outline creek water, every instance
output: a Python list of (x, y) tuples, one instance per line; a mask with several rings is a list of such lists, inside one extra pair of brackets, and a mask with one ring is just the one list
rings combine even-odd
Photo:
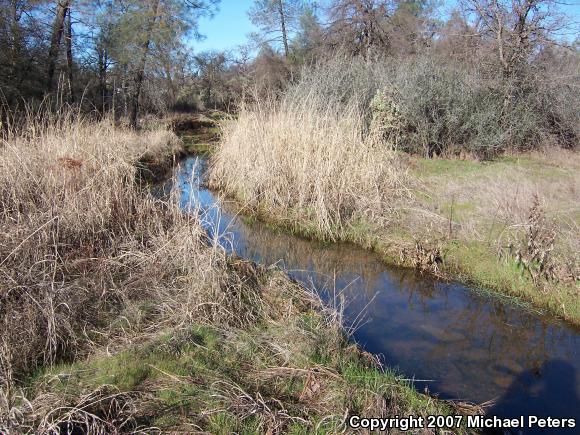
[[(353, 338), (365, 350), (379, 356), (386, 365), (397, 368), (406, 377), (414, 380), (414, 386), (420, 390), (426, 389), (442, 398), (464, 400), (479, 403), (494, 401), (487, 414), (503, 417), (532, 415), (580, 419), (579, 349), (580, 337), (578, 329), (553, 319), (533, 314), (459, 284), (440, 281), (409, 270), (387, 266), (374, 254), (349, 244), (325, 244), (307, 240), (272, 229), (259, 222), (248, 223), (236, 214), (234, 206), (215, 193), (203, 187), (203, 176), (207, 161), (202, 157), (189, 157), (182, 162), (173, 179), (164, 186), (163, 190), (178, 189), (182, 209), (200, 214), (206, 228), (229, 251), (241, 257), (267, 265), (276, 264), (298, 281), (315, 290), (329, 303), (338, 299), (337, 294), (344, 300), (346, 325), (354, 328)], [(527, 429), (522, 433), (535, 432)]]

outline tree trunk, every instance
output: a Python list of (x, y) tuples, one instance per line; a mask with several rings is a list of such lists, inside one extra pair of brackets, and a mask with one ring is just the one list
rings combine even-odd
[(74, 104), (75, 98), (73, 84), (74, 83), (73, 68), (72, 45), (72, 23), (71, 10), (69, 6), (68, 10), (67, 23), (66, 46), (67, 66), (68, 80), (70, 96), (70, 102)]
[(284, 48), (285, 57), (288, 58), (289, 54), (289, 49), (287, 33), (286, 27), (286, 23), (283, 5), (283, 0), (278, 0), (278, 10), (280, 17), (281, 28)]
[(151, 43), (152, 34), (159, 12), (160, 0), (153, 0), (152, 9), (151, 8), (152, 15), (148, 21), (144, 43), (142, 49), (141, 57), (136, 71), (134, 83), (134, 89), (130, 105), (130, 126), (135, 129), (138, 127), (139, 103), (139, 99), (144, 78), (146, 61)]
[(170, 96), (170, 105), (173, 106), (176, 104), (177, 98), (177, 90), (171, 74), (171, 69), (168, 63), (164, 61), (164, 66), (167, 83)]
[(498, 54), (504, 76), (507, 77), (510, 75), (510, 66), (507, 61), (504, 51), (504, 31), (502, 13), (497, 3), (497, 0), (494, 0), (493, 4), (496, 16), (497, 23), (496, 36), (496, 40), (498, 47)]
[(11, 13), (12, 17), (11, 25), (12, 35), (12, 39), (10, 47), (10, 80), (17, 80), (20, 74), (19, 67), (19, 63), (22, 39), (22, 38), (19, 20), (20, 20), (20, 15), (18, 11), (18, 3), (14, 0), (11, 3), (12, 9)]
[(56, 14), (52, 29), (51, 42), (48, 57), (47, 84), (47, 91), (51, 92), (53, 88), (53, 81), (55, 69), (64, 27), (65, 16), (70, 6), (71, 0), (57, 0), (56, 10)]
[(106, 110), (106, 104), (107, 90), (106, 86), (107, 76), (107, 65), (108, 61), (106, 48), (102, 47), (97, 47), (98, 61), (99, 85), (99, 93), (101, 100), (101, 110), (103, 114)]

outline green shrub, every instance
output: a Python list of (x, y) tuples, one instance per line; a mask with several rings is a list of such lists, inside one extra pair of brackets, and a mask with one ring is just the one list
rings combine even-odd
[(512, 95), (510, 83), (501, 85), (465, 70), (451, 67), (429, 59), (419, 59), (400, 64), (391, 81), (389, 94), (398, 100), (395, 103), (404, 124), (396, 143), (402, 150), (431, 156), (435, 154), (456, 154), (464, 151), (484, 157), (488, 157), (508, 149), (521, 150), (535, 148), (540, 145), (547, 132), (542, 114), (534, 102), (534, 94), (528, 91)]
[(367, 122), (365, 133), (375, 134), (391, 146), (404, 151), (430, 156), (437, 154), (454, 155), (464, 152), (484, 158), (492, 157), (508, 150), (523, 151), (554, 143), (570, 148), (576, 146), (580, 132), (579, 111), (574, 108), (578, 99), (576, 87), (546, 80), (546, 72), (542, 74), (530, 70), (522, 76), (512, 80), (500, 79), (426, 57), (419, 57), (408, 60), (389, 60), (381, 62), (366, 62), (359, 59), (336, 59), (303, 71), (301, 79), (288, 90), (284, 100), (294, 102), (307, 100), (315, 96), (339, 113), (341, 109), (354, 103), (360, 108)]

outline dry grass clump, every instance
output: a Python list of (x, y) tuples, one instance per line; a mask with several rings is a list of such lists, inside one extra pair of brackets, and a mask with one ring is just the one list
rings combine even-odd
[(102, 320), (96, 311), (121, 298), (115, 282), (130, 275), (127, 265), (135, 261), (131, 255), (137, 246), (152, 244), (157, 234), (168, 226), (174, 217), (159, 208), (153, 201), (144, 199), (134, 182), (135, 174), (133, 162), (148, 152), (170, 152), (177, 147), (177, 140), (171, 133), (158, 131), (140, 135), (132, 132), (116, 130), (109, 122), (90, 124), (70, 118), (41, 125), (31, 122), (20, 134), (10, 133), (4, 138), (0, 151), (0, 222), (3, 230), (0, 235), (0, 302), (2, 317), (2, 340), (9, 348), (18, 349), (13, 355), (12, 367), (16, 372), (32, 370), (39, 363), (51, 363), (73, 351), (83, 327)]
[(365, 120), (354, 102), (343, 108), (329, 106), (315, 95), (301, 100), (287, 99), (278, 105), (271, 104), (243, 111), (235, 122), (225, 125), (222, 142), (214, 157), (211, 169), (210, 184), (220, 188), (253, 206), (259, 206), (275, 215), (297, 214), (314, 225), (316, 234), (333, 240), (339, 232), (351, 223), (361, 219), (376, 219), (386, 224), (391, 213), (390, 199), (404, 191), (404, 172), (398, 164), (396, 157), (389, 149), (378, 145), (371, 136), (365, 135)]
[[(230, 266), (223, 252), (207, 248), (204, 233), (199, 223), (183, 215), (176, 204), (163, 203), (153, 198), (138, 182), (136, 163), (149, 156), (163, 160), (180, 150), (179, 142), (172, 132), (159, 130), (140, 133), (115, 128), (110, 122), (91, 123), (71, 117), (61, 117), (42, 124), (32, 121), (19, 132), (11, 132), (2, 141), (0, 148), (0, 348), (3, 392), (10, 391), (19, 380), (39, 367), (72, 360), (88, 352), (91, 344), (99, 344), (114, 335), (130, 341), (137, 330), (151, 324), (151, 319), (161, 319), (166, 323), (179, 323), (195, 318), (198, 323), (215, 322), (225, 325), (242, 325), (255, 320), (261, 313), (255, 289)], [(134, 306), (149, 303), (146, 315)]]

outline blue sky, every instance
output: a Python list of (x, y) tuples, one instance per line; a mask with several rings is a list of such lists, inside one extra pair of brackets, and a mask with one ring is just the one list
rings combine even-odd
[(219, 10), (212, 19), (205, 17), (200, 20), (199, 29), (200, 33), (206, 36), (205, 40), (199, 41), (192, 41), (191, 44), (195, 51), (214, 50), (220, 50), (229, 49), (246, 42), (248, 34), (256, 30), (248, 18), (247, 12), (253, 4), (253, 0), (221, 0)]
[[(253, 0), (221, 0), (218, 12), (211, 19), (206, 17), (201, 19), (199, 25), (199, 32), (206, 37), (203, 41), (191, 41), (190, 44), (195, 52), (207, 50), (224, 50), (231, 49), (239, 45), (247, 42), (247, 35), (256, 30), (249, 19), (247, 13), (254, 2)], [(569, 14), (577, 24), (580, 20), (580, 0), (568, 0), (562, 10)], [(443, 7), (443, 11), (447, 10), (455, 4), (455, 0), (447, 0)]]

